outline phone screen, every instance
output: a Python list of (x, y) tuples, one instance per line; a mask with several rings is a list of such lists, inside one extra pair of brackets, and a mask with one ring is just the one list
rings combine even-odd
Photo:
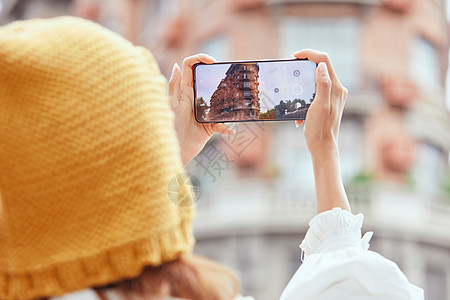
[(308, 109), (314, 98), (316, 89), (315, 80), (316, 63), (306, 60), (293, 59), (292, 60), (256, 61), (235, 62), (231, 63), (199, 64), (195, 65), (193, 70), (194, 76), (195, 112), (196, 120), (201, 123), (232, 122), (278, 120), (304, 120)]

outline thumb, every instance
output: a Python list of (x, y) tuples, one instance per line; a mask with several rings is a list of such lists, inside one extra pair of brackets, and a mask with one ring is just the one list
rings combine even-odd
[(168, 96), (170, 105), (173, 111), (179, 104), (180, 100), (180, 94), (181, 74), (181, 70), (177, 63), (175, 63), (173, 67), (172, 74), (168, 84)]
[(326, 64), (324, 62), (320, 62), (318, 66), (316, 72), (316, 92), (315, 101), (312, 102), (319, 102), (326, 107), (330, 107), (331, 89), (331, 85), (332, 85), (331, 81)]
[(222, 123), (216, 123), (218, 124), (214, 124), (212, 128), (213, 133), (219, 133), (223, 135), (231, 135), (235, 133), (235, 131), (230, 127), (229, 126)]

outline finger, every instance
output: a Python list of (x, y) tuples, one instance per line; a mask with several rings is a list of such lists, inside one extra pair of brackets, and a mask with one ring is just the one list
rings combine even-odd
[(316, 103), (320, 103), (324, 110), (330, 111), (331, 103), (330, 104), (331, 93), (331, 89), (332, 83), (327, 69), (327, 65), (323, 62), (320, 62), (317, 68), (316, 75), (316, 89), (317, 91), (315, 99), (312, 104)]
[(181, 86), (184, 87), (192, 87), (193, 83), (193, 77), (192, 70), (194, 65), (198, 63), (202, 63), (211, 64), (215, 62), (214, 58), (206, 54), (201, 53), (196, 55), (195, 55), (185, 58), (183, 62), (183, 73)]
[(324, 52), (317, 51), (310, 49), (304, 49), (294, 53), (293, 56), (300, 59), (305, 59), (305, 58), (318, 64), (323, 61), (327, 66), (328, 72), (332, 82), (334, 84), (337, 86), (341, 84), (336, 74), (330, 58), (328, 54)]
[(346, 100), (348, 95), (348, 90), (344, 87), (342, 87), (342, 92), (340, 98), (341, 101), (339, 107), (339, 118), (338, 116), (339, 123), (340, 125), (342, 117), (345, 105)]
[(341, 97), (342, 102), (344, 102), (345, 103), (347, 99), (348, 95), (348, 92), (347, 88), (343, 87), (342, 88), (342, 99)]
[(295, 124), (297, 128), (301, 126), (304, 122), (304, 120), (297, 120), (296, 119)]
[(235, 133), (235, 131), (230, 127), (229, 126), (222, 123), (217, 123), (212, 126), (212, 129), (213, 133), (219, 133), (223, 135), (231, 135)]
[(170, 78), (168, 86), (168, 96), (171, 107), (173, 109), (177, 107), (180, 101), (180, 94), (181, 74), (181, 70), (178, 64), (176, 62), (173, 67), (171, 78)]

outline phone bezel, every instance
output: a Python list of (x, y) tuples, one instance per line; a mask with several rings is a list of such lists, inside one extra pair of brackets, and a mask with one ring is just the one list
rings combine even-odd
[[(252, 122), (279, 121), (288, 121), (305, 120), (303, 119), (282, 119), (284, 120), (279, 119), (247, 120), (241, 120), (219, 121), (212, 121), (204, 122), (206, 121), (201, 121), (197, 118), (196, 101), (197, 103), (196, 88), (196, 70), (197, 66), (202, 65), (226, 64), (243, 63), (248, 63), (271, 62), (295, 61), (309, 60), (307, 59), (289, 58), (291, 59), (273, 59), (251, 60), (247, 60), (225, 61), (221, 61), (210, 64), (202, 63), (198, 63), (194, 64), (192, 68), (193, 76), (193, 81), (194, 99), (193, 106), (194, 114), (196, 122), (203, 124), (228, 123)], [(315, 89), (317, 90), (316, 82), (315, 84)], [(315, 63), (317, 69), (318, 64)], [(315, 96), (313, 100), (314, 102)]]

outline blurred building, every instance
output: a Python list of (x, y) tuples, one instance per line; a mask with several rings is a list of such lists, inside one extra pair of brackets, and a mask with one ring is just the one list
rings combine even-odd
[[(376, 0), (342, 1), (264, 0), (153, 1), (148, 7), (146, 22), (139, 41), (150, 47), (159, 61), (163, 72), (169, 77), (173, 63), (198, 52), (206, 52), (219, 60), (285, 58), (305, 47), (329, 52), (341, 81), (350, 91), (341, 131), (340, 144), (343, 177), (355, 212), (362, 211), (366, 214), (365, 230), (374, 230), (372, 248), (398, 263), (411, 281), (425, 288), (427, 299), (450, 299), (450, 235), (445, 231), (450, 225), (450, 209), (448, 149), (450, 145), (449, 116), (445, 108), (444, 87), (448, 48), (448, 29), (445, 17), (445, 2), (436, 0), (404, 0), (380, 1)], [(234, 267), (239, 271), (245, 292), (259, 299), (276, 299), (300, 262), (299, 244), (315, 211), (313, 174), (309, 156), (301, 131), (290, 122), (272, 122), (255, 124), (238, 124), (236, 137), (216, 137), (189, 166), (189, 170), (202, 179), (203, 191), (198, 203), (198, 217), (196, 221), (197, 251)]]
[[(295, 0), (79, 0), (75, 2), (50, 0), (1, 0), (0, 24), (16, 19), (72, 13), (94, 20), (124, 35), (134, 42), (149, 47), (160, 64), (162, 72), (169, 78), (173, 63), (197, 52), (206, 52), (219, 60), (285, 58), (297, 50), (311, 48), (328, 52), (342, 82), (350, 91), (340, 133), (341, 169), (354, 212), (365, 212), (365, 230), (375, 232), (371, 248), (396, 262), (412, 282), (426, 289), (426, 300), (450, 299), (450, 193), (449, 155), (450, 141), (450, 120), (445, 105), (444, 86), (449, 44), (444, 0), (350, 0), (317, 1)], [(314, 189), (312, 167), (302, 131), (289, 122), (235, 123), (236, 135), (227, 137), (215, 136), (188, 166), (188, 170), (201, 180), (202, 192), (198, 201), (195, 228), (197, 239), (196, 252), (206, 255), (238, 270), (245, 293), (260, 299), (276, 299), (300, 263), (299, 244), (307, 229), (307, 223), (315, 214)]]
[(258, 74), (259, 68), (258, 64), (232, 64), (226, 72), (226, 76), (221, 81), (211, 97), (208, 119), (213, 120), (247, 120), (258, 119), (260, 108), (259, 100), (258, 80), (259, 76)]

